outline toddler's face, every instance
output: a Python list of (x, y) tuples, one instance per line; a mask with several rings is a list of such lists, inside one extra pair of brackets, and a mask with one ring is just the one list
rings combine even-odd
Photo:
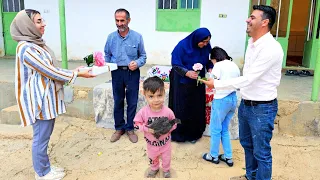
[(162, 108), (165, 98), (165, 93), (164, 91), (162, 92), (159, 90), (154, 93), (153, 93), (150, 91), (145, 91), (144, 94), (147, 102), (152, 110), (160, 110)]

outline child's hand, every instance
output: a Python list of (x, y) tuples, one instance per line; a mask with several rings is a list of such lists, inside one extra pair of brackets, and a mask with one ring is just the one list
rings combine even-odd
[(199, 81), (205, 84), (205, 86), (206, 84), (208, 88), (213, 89), (214, 87), (214, 80), (211, 78), (210, 78), (207, 80), (199, 79)]
[(155, 134), (154, 129), (148, 128), (148, 132), (152, 134), (154, 134), (154, 132)]

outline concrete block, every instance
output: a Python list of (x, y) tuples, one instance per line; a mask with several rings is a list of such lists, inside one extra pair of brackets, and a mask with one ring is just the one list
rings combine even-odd
[(93, 88), (83, 87), (79, 87), (75, 86), (74, 89), (74, 99), (79, 99), (92, 101), (93, 95)]
[(305, 101), (301, 102), (295, 101), (279, 101), (279, 108), (278, 115), (277, 120), (278, 118), (279, 133), (283, 134), (287, 134), (297, 136), (320, 136), (320, 125), (319, 119), (320, 121), (320, 103), (318, 102)]
[(1, 110), (10, 106), (17, 104), (15, 95), (14, 86), (14, 82), (0, 82), (0, 110)]
[(20, 125), (21, 124), (20, 117), (18, 109), (18, 107), (19, 106), (15, 105), (13, 106), (12, 106), (2, 109), (0, 113), (0, 122), (1, 124), (5, 124)]
[(94, 111), (93, 104), (92, 100), (86, 100), (76, 99), (71, 103), (66, 103), (66, 108), (67, 112), (64, 114), (68, 116), (74, 117), (91, 120), (95, 119), (94, 118)]
[[(114, 129), (114, 119), (113, 115), (114, 101), (112, 89), (112, 84), (110, 83), (104, 83), (94, 87), (93, 92), (93, 101), (95, 120), (96, 122), (98, 127), (110, 128)], [(142, 94), (140, 93), (139, 92), (137, 110), (138, 112), (142, 107), (146, 105), (146, 103)], [(124, 119), (126, 119), (126, 101), (125, 99)], [(168, 99), (166, 96), (165, 104), (167, 105), (168, 103)]]
[(65, 89), (65, 97), (66, 109), (67, 111), (65, 115), (80, 118), (91, 120), (95, 119), (94, 118), (93, 97), (93, 93), (92, 88), (75, 86), (67, 86)]
[(74, 92), (73, 87), (69, 85), (70, 86), (64, 86), (64, 99), (65, 103), (71, 103), (73, 100)]
[(78, 90), (77, 97), (77, 98), (82, 99), (84, 99), (88, 97), (88, 92), (81, 90), (79, 92)]

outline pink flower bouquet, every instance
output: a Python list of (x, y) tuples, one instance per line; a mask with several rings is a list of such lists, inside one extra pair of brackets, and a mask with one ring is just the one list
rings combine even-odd
[(88, 67), (92, 67), (94, 65), (100, 67), (105, 65), (105, 60), (102, 52), (97, 52), (99, 51), (95, 52), (92, 54), (90, 54), (84, 58), (84, 60), (86, 63)]
[[(192, 68), (194, 68), (192, 69), (198, 73), (197, 84), (198, 87), (199, 80), (202, 79), (207, 79), (205, 77), (203, 78), (200, 77), (199, 74), (202, 69), (203, 69), (203, 65), (200, 63), (195, 63)], [(202, 84), (202, 82), (199, 83)]]
[(94, 64), (95, 66), (99, 66), (100, 67), (105, 65), (105, 60), (102, 52), (94, 52), (93, 56), (94, 58)]
[(87, 65), (87, 67), (81, 68), (78, 70), (81, 71), (91, 69), (91, 74), (96, 75), (98, 75), (118, 69), (117, 68), (117, 64), (115, 63), (106, 63), (102, 52), (99, 52), (97, 51), (83, 58)]

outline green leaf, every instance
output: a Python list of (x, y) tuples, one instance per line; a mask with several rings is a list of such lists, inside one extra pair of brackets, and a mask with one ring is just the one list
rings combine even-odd
[[(205, 77), (202, 77), (204, 78), (200, 78), (203, 80), (209, 80)], [(200, 84), (202, 84), (204, 83), (200, 81)]]
[(93, 56), (93, 54), (89, 54), (89, 55), (83, 58), (87, 65), (89, 67), (93, 66), (94, 61)]

